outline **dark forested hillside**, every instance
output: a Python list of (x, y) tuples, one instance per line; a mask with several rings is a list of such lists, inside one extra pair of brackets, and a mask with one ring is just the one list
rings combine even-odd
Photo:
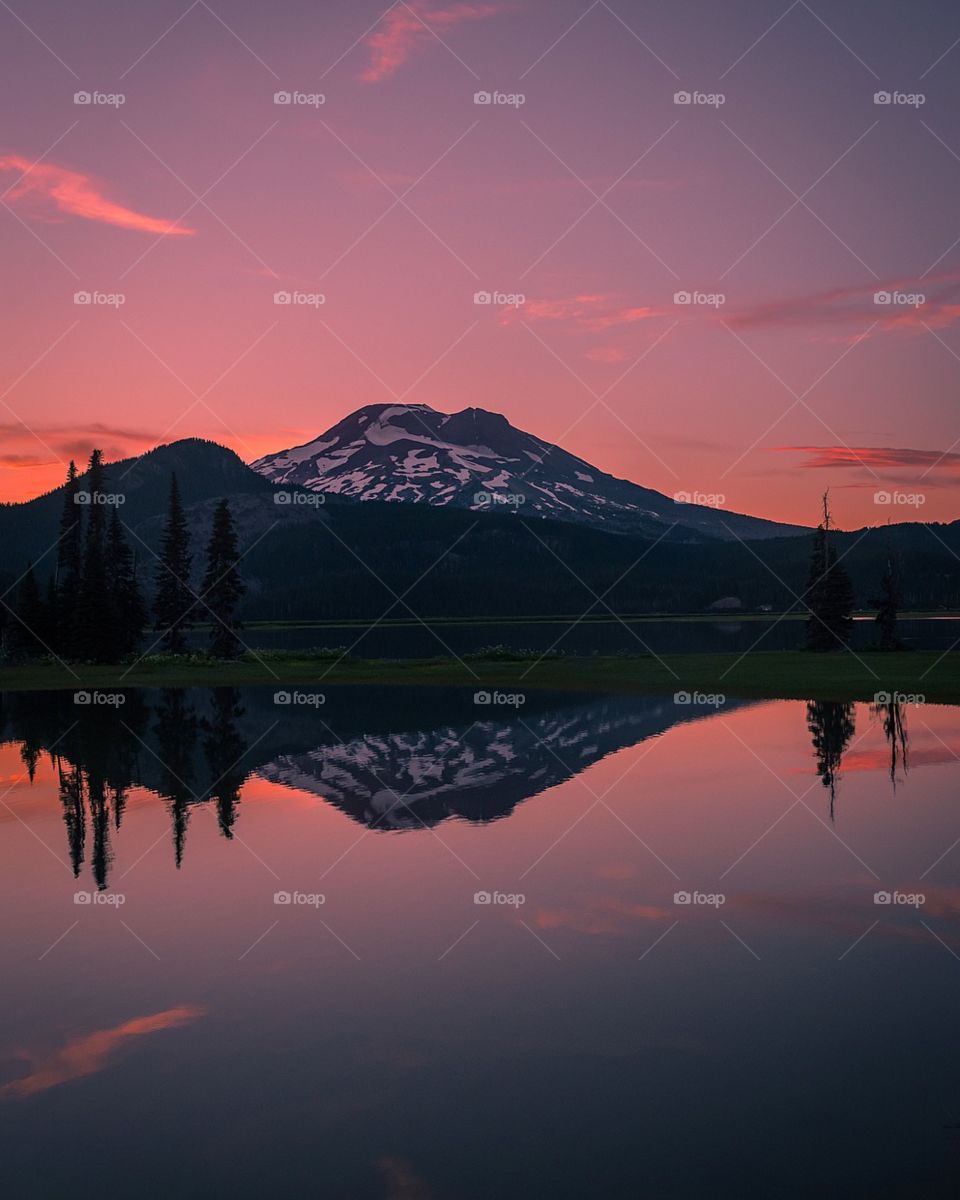
[[(107, 467), (107, 489), (124, 494), (119, 512), (139, 561), (142, 586), (151, 589), (171, 471), (177, 474), (195, 549), (206, 543), (217, 500), (228, 497), (238, 528), (247, 593), (242, 610), (244, 619), (377, 618), (402, 595), (392, 614), (431, 616), (580, 614), (601, 595), (594, 612), (699, 612), (725, 597), (737, 597), (746, 610), (789, 608), (805, 585), (811, 538), (789, 537), (750, 542), (690, 541), (679, 527), (659, 541), (599, 531), (574, 523), (501, 512), (480, 513), (454, 508), (319, 499), (297, 487), (279, 488), (246, 466), (233, 452), (209, 442), (188, 439)], [(905, 609), (960, 608), (960, 521), (947, 525), (900, 525), (835, 535), (835, 544), (853, 580), (858, 608), (872, 607), (889, 553), (901, 558)], [(0, 573), (6, 577), (5, 590), (32, 559), (41, 586), (54, 568), (62, 494), (59, 489), (33, 501), (0, 507)]]

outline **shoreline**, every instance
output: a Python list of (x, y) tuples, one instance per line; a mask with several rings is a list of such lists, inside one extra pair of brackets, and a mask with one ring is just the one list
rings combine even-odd
[(0, 691), (35, 691), (240, 686), (417, 686), (543, 690), (674, 695), (680, 691), (720, 694), (743, 698), (848, 700), (873, 701), (878, 693), (896, 693), (936, 703), (960, 703), (960, 652), (845, 653), (817, 655), (802, 651), (755, 651), (741, 655), (735, 653), (651, 656), (590, 656), (491, 658), (355, 659), (305, 653), (269, 651), (228, 663), (191, 658), (160, 660), (155, 658), (131, 665), (62, 665), (45, 663), (0, 667)]

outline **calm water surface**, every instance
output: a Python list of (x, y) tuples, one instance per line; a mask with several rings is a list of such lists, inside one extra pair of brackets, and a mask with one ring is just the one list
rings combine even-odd
[[(804, 621), (778, 618), (742, 620), (734, 614), (714, 621), (638, 620), (467, 623), (463, 624), (428, 622), (406, 626), (336, 626), (271, 629), (249, 628), (244, 633), (245, 644), (253, 648), (301, 650), (319, 647), (345, 646), (357, 657), (426, 657), (474, 652), (496, 644), (516, 649), (556, 650), (575, 655), (607, 654), (744, 652), (750, 650), (796, 650), (804, 644)], [(960, 645), (960, 617), (900, 619), (897, 635), (910, 649), (945, 651)], [(854, 648), (868, 649), (877, 637), (873, 618), (856, 618), (852, 641)], [(205, 645), (207, 634), (196, 633), (193, 641)]]
[(0, 1050), (0, 1177), (4, 1196), (34, 1198), (319, 1196), (336, 1200), (535, 1200), (560, 1197), (955, 1197), (960, 1179), (960, 712), (954, 708), (726, 701), (721, 707), (675, 705), (670, 698), (529, 694), (523, 707), (475, 707), (471, 691), (329, 689), (322, 706), (274, 704), (272, 689), (129, 692), (120, 707), (75, 705), (71, 694), (4, 695), (0, 723), (0, 885), (3, 903)]

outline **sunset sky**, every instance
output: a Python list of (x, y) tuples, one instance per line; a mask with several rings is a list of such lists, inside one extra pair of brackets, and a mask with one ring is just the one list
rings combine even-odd
[[(448, 411), (484, 406), (614, 473), (662, 491), (722, 493), (727, 508), (802, 523), (815, 521), (818, 494), (829, 485), (840, 525), (958, 518), (955, 484), (960, 474), (960, 8), (945, 1), (678, 0), (642, 5), (630, 0), (407, 0), (387, 8), (384, 0), (83, 0), (0, 0), (0, 246), (4, 263), (0, 355), (0, 499), (26, 499), (61, 482), (67, 459), (101, 445), (110, 459), (187, 435), (217, 439), (249, 459), (308, 440), (360, 405), (400, 400)], [(474, 304), (476, 291), (522, 294), (520, 306)], [(521, 95), (523, 104), (475, 104), (477, 91)], [(276, 291), (324, 296), (324, 303), (275, 304)], [(922, 504), (877, 505), (876, 491), (922, 497)], [(724, 298), (719, 304), (674, 302), (682, 291)], [(276, 104), (279, 91), (325, 102)], [(679, 91), (724, 103), (675, 103)], [(75, 303), (78, 291), (124, 302)]]

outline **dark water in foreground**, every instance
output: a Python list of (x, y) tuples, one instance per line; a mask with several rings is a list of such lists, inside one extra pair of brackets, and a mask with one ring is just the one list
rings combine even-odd
[(319, 1196), (333, 1200), (528, 1200), (593, 1197), (954, 1197), (960, 1177), (960, 710), (944, 706), (883, 707), (782, 702), (676, 705), (668, 698), (530, 694), (522, 707), (476, 707), (469, 691), (329, 689), (322, 704), (275, 705), (268, 689), (128, 692), (122, 705), (76, 706), (71, 695), (4, 695), (0, 724), (0, 878), (3, 987), (0, 999), (0, 1175), (4, 1195), (18, 1198)]
[[(407, 658), (470, 653), (494, 645), (541, 651), (553, 648), (574, 655), (604, 654), (745, 652), (751, 650), (796, 650), (804, 644), (804, 621), (779, 619), (739, 620), (733, 616), (713, 621), (648, 620), (644, 621), (577, 621), (473, 624), (418, 623), (400, 627), (381, 625), (372, 627), (338, 626), (273, 629), (248, 628), (243, 634), (245, 643), (253, 649), (302, 649), (343, 646), (359, 657)], [(897, 633), (910, 649), (944, 651), (960, 643), (960, 617), (901, 619)], [(868, 649), (877, 637), (873, 618), (856, 620), (852, 645), (857, 649)], [(197, 632), (193, 640), (203, 644), (206, 635)]]

